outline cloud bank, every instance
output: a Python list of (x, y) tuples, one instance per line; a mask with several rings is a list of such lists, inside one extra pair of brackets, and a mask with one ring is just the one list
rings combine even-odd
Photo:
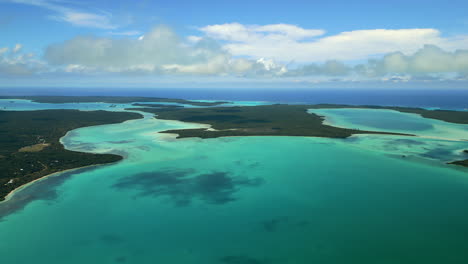
[(329, 36), (322, 29), (305, 29), (297, 26), (284, 24), (260, 25), (246, 25), (232, 23), (228, 24), (206, 26), (199, 29), (203, 34), (199, 36), (182, 37), (166, 26), (158, 26), (139, 37), (134, 36), (137, 32), (115, 36), (108, 33), (106, 37), (88, 36), (79, 36), (50, 46), (45, 50), (42, 61), (29, 54), (22, 54), (22, 45), (0, 49), (0, 74), (22, 75), (47, 73), (99, 75), (100, 74), (147, 75), (227, 76), (245, 78), (295, 79), (304, 80), (311, 78), (318, 80), (372, 80), (395, 81), (422, 80), (466, 80), (468, 76), (468, 37), (460, 36), (445, 39), (436, 29), (364, 30), (345, 32)]
[(406, 55), (401, 52), (395, 52), (387, 54), (382, 59), (371, 59), (364, 63), (351, 66), (339, 61), (334, 60), (319, 64), (308, 64), (289, 71), (284, 75), (289, 76), (343, 76), (350, 75), (366, 77), (379, 77), (391, 75), (410, 75), (418, 77), (426, 77), (435, 76), (442, 77), (446, 74), (457, 74), (457, 76), (464, 76), (468, 74), (468, 50), (457, 50), (453, 52), (445, 51), (434, 45), (426, 45), (411, 55)]
[(440, 31), (433, 29), (382, 29), (360, 30), (343, 32), (336, 35), (321, 37), (325, 32), (317, 29), (304, 29), (296, 26), (282, 24), (259, 26), (244, 25), (235, 23), (206, 26), (198, 29), (204, 34), (212, 38), (222, 41), (225, 49), (235, 56), (247, 56), (253, 58), (270, 58), (280, 61), (287, 62), (292, 61), (301, 63), (314, 62), (322, 62), (330, 60), (358, 60), (367, 59), (373, 56), (399, 51), (405, 54), (411, 54), (427, 45), (435, 45), (450, 51), (463, 48), (468, 48), (468, 35), (458, 36), (447, 38), (442, 37)]
[(159, 74), (197, 74), (206, 75), (243, 74), (254, 69), (258, 71), (270, 71), (276, 68), (269, 62), (260, 60), (259, 62), (242, 58), (234, 58), (215, 41), (207, 38), (200, 38), (193, 44), (186, 43), (167, 26), (159, 26), (138, 39), (124, 38), (115, 39), (115, 38), (85, 36), (77, 37), (62, 43), (51, 45), (46, 49), (44, 57), (52, 66), (65, 66), (65, 71), (132, 73)]

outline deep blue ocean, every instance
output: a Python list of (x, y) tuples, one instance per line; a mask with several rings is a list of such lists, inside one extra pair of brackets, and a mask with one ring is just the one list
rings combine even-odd
[(314, 104), (321, 103), (363, 105), (405, 106), (463, 110), (468, 108), (468, 86), (466, 90), (440, 89), (441, 90), (427, 89), (354, 89), (296, 89), (292, 88), (276, 89), (252, 89), (244, 88), (240, 89), (218, 88), (165, 88), (143, 89), (134, 88), (130, 89), (115, 88), (88, 88), (84, 89), (80, 88), (45, 88), (23, 89), (6, 89), (0, 91), (0, 95), (71, 95), (75, 96), (94, 95), (137, 96), (159, 97), (189, 99), (248, 101), (271, 101), (281, 103), (309, 103)]

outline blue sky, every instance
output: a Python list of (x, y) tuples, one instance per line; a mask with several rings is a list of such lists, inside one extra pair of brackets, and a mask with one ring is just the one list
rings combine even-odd
[(32, 0), (0, 0), (0, 87), (27, 86), (99, 86), (107, 83), (128, 87), (162, 87), (166, 85), (182, 87), (190, 83), (195, 86), (233, 84), (237, 83), (241, 86), (276, 86), (280, 84), (316, 87), (325, 86), (357, 86), (361, 83), (387, 83), (381, 86), (420, 86), (429, 82), (438, 87), (462, 87), (468, 80), (468, 1), (229, 1), (110, 1)]

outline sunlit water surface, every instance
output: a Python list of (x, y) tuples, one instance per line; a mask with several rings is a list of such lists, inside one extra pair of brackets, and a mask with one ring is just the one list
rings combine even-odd
[[(415, 123), (414, 116), (401, 115), (397, 117), (407, 125), (401, 127), (398, 121), (384, 127), (376, 123), (362, 122), (351, 125), (381, 130), (416, 131), (422, 135), (441, 136), (452, 139), (365, 135), (342, 139), (291, 137), (233, 137), (213, 139), (175, 139), (175, 135), (157, 133), (169, 129), (204, 127), (204, 125), (160, 120), (145, 113), (145, 118), (116, 124), (82, 128), (70, 131), (61, 141), (70, 150), (101, 153), (115, 153), (125, 156), (124, 160), (115, 164), (79, 170), (47, 178), (17, 192), (6, 202), (0, 204), (0, 263), (58, 263), (171, 263), (223, 264), (316, 263), (402, 264), (409, 263), (468, 263), (468, 209), (468, 175), (466, 169), (445, 165), (446, 161), (463, 157), (461, 150), (468, 147), (467, 143), (461, 140), (460, 131), (466, 128), (422, 118)], [(20, 110), (28, 110), (61, 107), (23, 102)], [(86, 104), (89, 109), (109, 109), (107, 104)], [(352, 123), (340, 123), (329, 113), (322, 113), (342, 127)], [(380, 117), (372, 112), (370, 120)], [(83, 108), (80, 103), (69, 108)], [(451, 131), (445, 135), (436, 131)], [(122, 112), (124, 106), (115, 109)]]

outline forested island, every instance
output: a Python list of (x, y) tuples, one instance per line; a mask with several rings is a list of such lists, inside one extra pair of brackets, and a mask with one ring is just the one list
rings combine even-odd
[[(311, 113), (307, 113), (307, 109), (341, 108), (386, 109), (407, 113), (418, 114), (425, 118), (429, 118), (457, 124), (468, 124), (468, 112), (464, 111), (440, 110), (430, 110), (419, 108), (384, 106), (362, 106), (327, 104), (305, 105), (296, 105), (276, 104), (272, 105), (234, 107), (222, 107), (218, 106), (206, 108), (196, 108), (150, 107), (135, 109), (156, 114), (158, 119), (178, 120), (188, 122), (204, 123), (211, 125), (211, 129), (189, 129), (169, 130), (164, 132), (178, 134), (179, 138), (195, 137), (204, 138), (212, 138), (228, 136), (304, 136), (345, 138), (355, 134), (387, 134), (413, 136), (407, 134), (367, 131), (335, 127), (323, 124), (324, 117)], [(468, 167), (468, 159), (448, 163)]]
[(146, 102), (153, 103), (157, 102), (186, 104), (196, 106), (213, 106), (222, 104), (227, 102), (223, 101), (205, 102), (187, 100), (183, 99), (166, 98), (154, 97), (133, 97), (111, 96), (0, 96), (0, 99), (21, 99), (30, 100), (34, 102), (43, 103), (83, 103), (98, 102), (115, 104), (122, 103)]
[(189, 129), (169, 130), (164, 132), (169, 133), (177, 133), (179, 138), (195, 137), (204, 138), (212, 138), (228, 136), (305, 136), (318, 137), (345, 138), (355, 134), (384, 134), (403, 135), (412, 136), (407, 134), (357, 130), (335, 127), (323, 124), (324, 118), (318, 115), (306, 111), (312, 107), (309, 105), (294, 105), (277, 104), (273, 105), (230, 107), (188, 108), (164, 108), (159, 107), (149, 108), (130, 108), (130, 110), (136, 110), (148, 112), (156, 114), (158, 119), (177, 120), (188, 122), (203, 123), (211, 125), (210, 129)]
[[(323, 124), (324, 117), (311, 113), (307, 113), (307, 109), (334, 108), (356, 108), (389, 109), (407, 113), (419, 114), (426, 118), (431, 118), (453, 123), (468, 124), (468, 112), (401, 107), (367, 106), (334, 105), (330, 104), (302, 105), (291, 105), (281, 104), (250, 106), (221, 106), (225, 101), (204, 102), (175, 99), (140, 97), (86, 96), (73, 97), (64, 96), (18, 96), (14, 97), (0, 97), (0, 99), (27, 99), (43, 103), (81, 103), (85, 102), (130, 103), (136, 107), (127, 109), (148, 112), (157, 115), (157, 119), (176, 120), (208, 124), (212, 128), (168, 130), (162, 133), (177, 133), (179, 138), (195, 137), (204, 138), (212, 138), (230, 136), (301, 136), (345, 138), (355, 134), (384, 134), (414, 136), (406, 134), (340, 128)], [(117, 155), (84, 153), (65, 150), (59, 139), (69, 131), (81, 127), (123, 122), (132, 119), (141, 118), (140, 114), (129, 112), (89, 111), (67, 110), (39, 110), (37, 111), (0, 111), (0, 182), (0, 201), (13, 190), (24, 184), (55, 172), (91, 165), (116, 162), (123, 158)], [(449, 163), (468, 167), (468, 159)], [(198, 106), (194, 108), (185, 108), (177, 104)], [(174, 105), (166, 103), (177, 103)]]
[(119, 123), (127, 120), (141, 118), (140, 114), (127, 112), (89, 111), (67, 110), (40, 110), (38, 111), (0, 111), (0, 200), (4, 199), (7, 194), (20, 186), (52, 173), (74, 168), (98, 164), (112, 163), (121, 160), (121, 156), (109, 154), (98, 154), (84, 153), (66, 150), (58, 140), (69, 131), (81, 127), (115, 123)]

